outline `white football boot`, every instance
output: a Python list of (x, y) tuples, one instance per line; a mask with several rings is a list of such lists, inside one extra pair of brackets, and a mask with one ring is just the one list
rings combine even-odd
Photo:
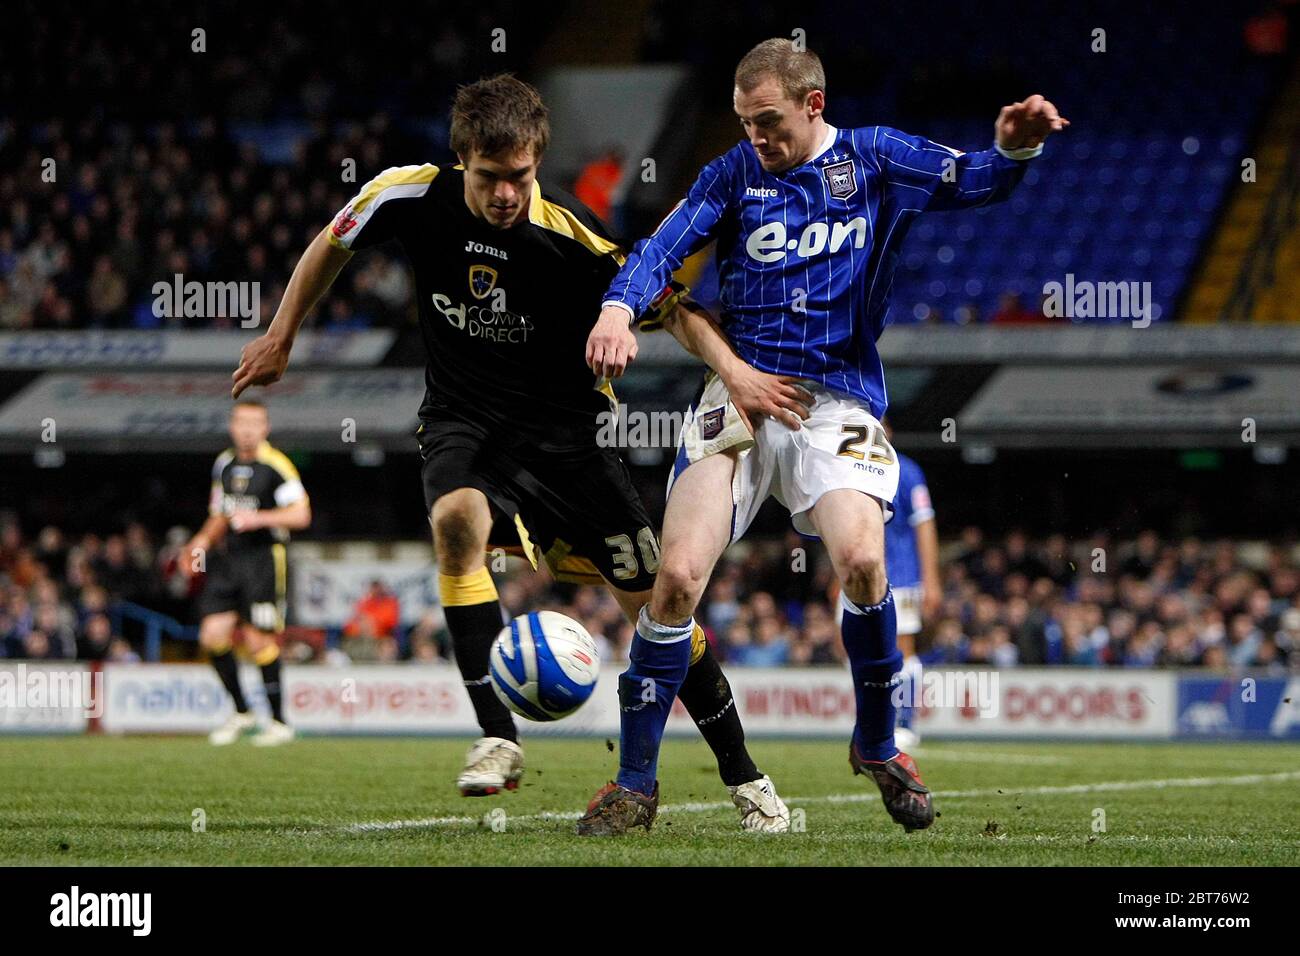
[(484, 737), (477, 740), (468, 751), (464, 768), (457, 779), (456, 784), (463, 796), (483, 796), (496, 794), (503, 789), (515, 790), (523, 773), (524, 753), (517, 743), (498, 737)]
[(245, 733), (255, 728), (256, 724), (256, 719), (253, 714), (236, 712), (223, 724), (209, 734), (209, 743), (215, 746), (224, 746), (232, 744), (239, 740)]
[(789, 830), (790, 814), (786, 805), (778, 795), (770, 778), (765, 776), (738, 786), (728, 786), (733, 802), (740, 811), (742, 828), (749, 831), (758, 832), (783, 833)]
[(278, 746), (292, 742), (296, 737), (296, 731), (285, 723), (273, 720), (252, 738), (251, 742), (254, 746), (263, 747)]

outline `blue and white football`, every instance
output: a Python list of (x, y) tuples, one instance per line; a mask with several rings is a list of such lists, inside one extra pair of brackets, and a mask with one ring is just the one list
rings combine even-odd
[(490, 677), (496, 694), (510, 710), (524, 718), (536, 721), (553, 721), (572, 714), (590, 697), (599, 676), (599, 655), (594, 641), (582, 625), (564, 614), (551, 611), (539, 611), (517, 617), (499, 633), (490, 652)]

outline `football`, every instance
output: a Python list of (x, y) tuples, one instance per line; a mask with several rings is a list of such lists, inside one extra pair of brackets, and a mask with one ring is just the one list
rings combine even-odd
[(539, 611), (516, 617), (498, 635), (490, 653), (490, 675), (494, 691), (510, 710), (522, 717), (536, 721), (553, 721), (572, 714), (590, 697), (599, 676), (599, 656), (594, 640), (582, 625), (566, 615), (551, 611)]

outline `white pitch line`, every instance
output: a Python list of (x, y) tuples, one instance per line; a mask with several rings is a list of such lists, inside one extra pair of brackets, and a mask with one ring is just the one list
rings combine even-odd
[(992, 761), (1007, 764), (1040, 765), (1057, 765), (1074, 762), (1074, 758), (1055, 756), (1006, 753), (990, 751), (967, 751), (929, 748), (922, 744), (909, 751), (912, 756), (920, 760), (936, 759), (942, 761), (980, 763)]
[(1005, 787), (994, 790), (979, 790), (936, 792), (935, 796), (949, 799), (979, 797), (1010, 794), (1021, 795), (1072, 794), (1156, 789), (1212, 786), (1222, 784), (1251, 784), (1300, 780), (1300, 770), (1268, 774), (1252, 774), (1227, 777), (1205, 777), (1175, 778), (1156, 780), (1117, 781), (1085, 784), (1033, 787)]
[[(1101, 782), (1086, 784), (1028, 787), (1008, 787), (972, 790), (934, 791), (935, 799), (962, 799), (1000, 796), (1055, 795), (1176, 788), (1190, 788), (1221, 785), (1270, 783), (1300, 780), (1300, 770), (1267, 774), (1254, 774), (1220, 777), (1200, 777)], [(446, 816), (420, 819), (361, 823), (344, 826), (346, 832), (360, 833), (484, 824), (484, 817), (462, 816)], [(788, 805), (794, 807), (811, 803), (855, 803), (879, 800), (879, 793), (869, 792), (785, 798)], [(700, 813), (732, 808), (731, 802), (696, 802), (661, 806), (659, 813)], [(578, 812), (542, 812), (533, 814), (507, 815), (509, 823), (577, 820), (582, 814)]]

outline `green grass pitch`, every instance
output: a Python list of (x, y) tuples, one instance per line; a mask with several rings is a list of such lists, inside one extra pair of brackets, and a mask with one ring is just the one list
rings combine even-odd
[[(844, 744), (827, 742), (754, 740), (751, 751), (795, 812), (797, 832), (781, 836), (743, 833), (703, 742), (671, 740), (661, 760), (661, 812), (653, 831), (614, 840), (579, 839), (572, 833), (575, 814), (615, 769), (615, 756), (602, 739), (527, 740), (527, 771), (519, 791), (488, 798), (462, 799), (452, 784), (469, 741), (448, 739), (308, 738), (279, 749), (260, 750), (245, 742), (219, 750), (196, 738), (10, 737), (0, 740), (0, 865), (669, 865), (1300, 865), (1300, 748), (1287, 745), (926, 742), (915, 754), (941, 814), (933, 829), (908, 835), (888, 819), (873, 783), (850, 774)], [(196, 833), (196, 811), (202, 811), (206, 829)]]

